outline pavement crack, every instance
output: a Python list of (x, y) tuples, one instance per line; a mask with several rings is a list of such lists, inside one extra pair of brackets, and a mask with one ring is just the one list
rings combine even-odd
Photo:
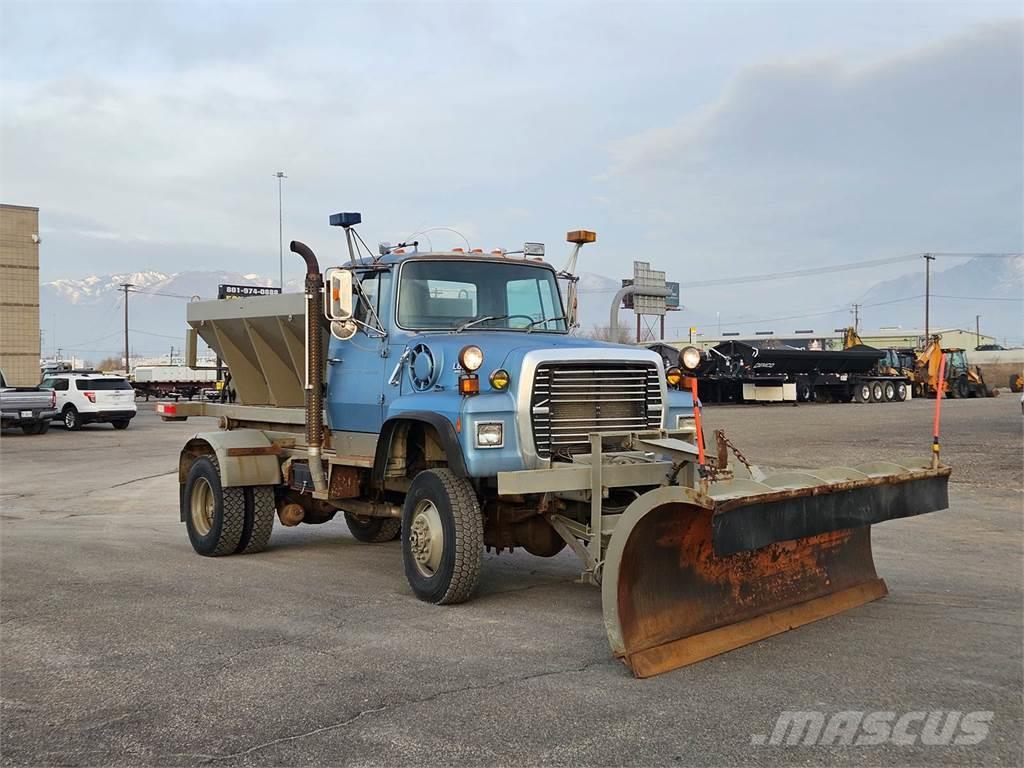
[(311, 730), (262, 742), (246, 749), (223, 755), (189, 754), (195, 758), (202, 758), (205, 764), (240, 758), (273, 746), (298, 740), (346, 727), (366, 716), (376, 714), (407, 705), (416, 705), (436, 700), (440, 698), (461, 693), (492, 689), (506, 685), (523, 682), (545, 677), (566, 674), (582, 673), (593, 667), (607, 663), (607, 659), (601, 658), (576, 667), (540, 672), (508, 678), (485, 684), (473, 684), (442, 690), (418, 699), (405, 699), (361, 710), (341, 721), (317, 727)]
[(166, 476), (172, 474), (176, 474), (178, 470), (177, 469), (137, 478), (112, 485), (107, 489), (110, 489), (120, 487), (137, 482), (149, 479)]

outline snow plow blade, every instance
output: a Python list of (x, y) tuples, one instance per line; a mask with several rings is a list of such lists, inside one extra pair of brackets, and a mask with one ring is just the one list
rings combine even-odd
[(873, 601), (888, 594), (885, 584), (876, 574), (871, 547), (871, 524), (947, 508), (949, 467), (907, 466), (881, 462), (856, 468), (833, 468), (808, 472), (781, 472), (758, 481), (737, 479), (711, 483), (705, 493), (669, 485), (639, 496), (620, 516), (608, 543), (602, 574), (603, 616), (612, 650), (640, 678), (675, 669)]

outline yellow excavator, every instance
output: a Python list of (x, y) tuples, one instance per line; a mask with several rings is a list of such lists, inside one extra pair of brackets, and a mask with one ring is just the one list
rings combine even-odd
[[(917, 353), (913, 379), (914, 395), (918, 397), (935, 397), (940, 385), (945, 398), (991, 397), (998, 395), (998, 389), (990, 388), (985, 382), (981, 369), (977, 365), (969, 364), (964, 348), (941, 348), (941, 336), (935, 335), (929, 341), (925, 349)], [(943, 379), (939, 381), (941, 363), (944, 355), (946, 361)]]

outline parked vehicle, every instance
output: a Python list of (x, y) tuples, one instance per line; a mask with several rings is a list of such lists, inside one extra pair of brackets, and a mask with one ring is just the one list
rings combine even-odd
[[(957, 398), (991, 397), (998, 395), (998, 390), (987, 385), (980, 367), (969, 363), (965, 350), (958, 348), (941, 348), (941, 336), (934, 336), (924, 350), (917, 354), (915, 384), (919, 396), (935, 397), (937, 390), (941, 385), (944, 397)], [(944, 372), (940, 383), (941, 359), (945, 357)]]
[[(345, 231), (351, 262), (322, 273), (309, 247), (291, 242), (306, 264), (305, 293), (188, 303), (191, 351), (198, 335), (227, 363), (237, 395), (236, 403), (157, 403), (164, 419), (218, 415), (223, 429), (193, 435), (178, 455), (180, 516), (195, 552), (207, 556), (254, 553), (266, 548), (276, 515), (284, 525), (325, 523), (341, 511), (355, 539), (381, 543), (400, 537), (405, 574), (412, 592), (427, 603), (448, 604), (468, 600), (477, 586), (485, 547), (499, 552), (519, 546), (537, 556), (553, 556), (568, 545), (583, 563), (582, 579), (600, 586), (610, 646), (638, 676), (648, 676), (700, 660), (886, 595), (872, 564), (869, 525), (947, 507), (948, 469), (930, 458), (920, 463), (873, 462), (858, 467), (775, 473), (730, 466), (724, 435), (714, 459), (706, 457), (690, 393), (676, 389), (684, 373), (649, 350), (574, 337), (575, 301), (563, 308), (557, 279), (576, 280), (543, 261), (537, 244), (526, 246), (522, 257), (500, 252), (420, 252), (382, 247), (380, 255), (357, 256), (356, 213), (331, 216)], [(576, 252), (596, 235), (579, 230), (568, 234)], [(681, 361), (692, 371), (694, 355), (684, 349)]]
[(35, 387), (21, 387), (9, 386), (2, 370), (0, 370), (0, 424), (3, 428), (18, 427), (27, 435), (43, 434), (47, 432), (51, 421), (56, 413), (54, 393)]
[(126, 429), (137, 412), (134, 389), (124, 377), (96, 372), (66, 372), (44, 379), (40, 387), (52, 390), (56, 396), (57, 417), (68, 430), (77, 430), (88, 423), (110, 423), (116, 429)]
[(132, 384), (137, 392), (148, 400), (152, 397), (171, 397), (175, 399), (184, 398), (190, 400), (204, 392), (206, 388), (217, 381), (217, 371), (206, 369), (193, 370), (187, 366), (177, 365), (155, 365), (153, 366), (137, 366), (132, 373)]

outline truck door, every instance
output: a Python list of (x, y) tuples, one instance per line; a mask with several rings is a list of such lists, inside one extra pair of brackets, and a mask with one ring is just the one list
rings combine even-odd
[[(384, 371), (388, 361), (382, 356), (386, 349), (386, 338), (379, 338), (361, 326), (355, 335), (345, 342), (330, 336), (327, 359), (327, 391), (325, 399), (329, 425), (331, 430), (378, 433), (382, 423), (383, 413)], [(390, 273), (378, 271), (358, 273), (364, 291), (378, 317), (381, 317), (382, 293), (386, 293), (390, 285)], [(353, 306), (356, 319), (364, 323), (371, 323), (369, 313), (362, 301), (355, 297)]]

